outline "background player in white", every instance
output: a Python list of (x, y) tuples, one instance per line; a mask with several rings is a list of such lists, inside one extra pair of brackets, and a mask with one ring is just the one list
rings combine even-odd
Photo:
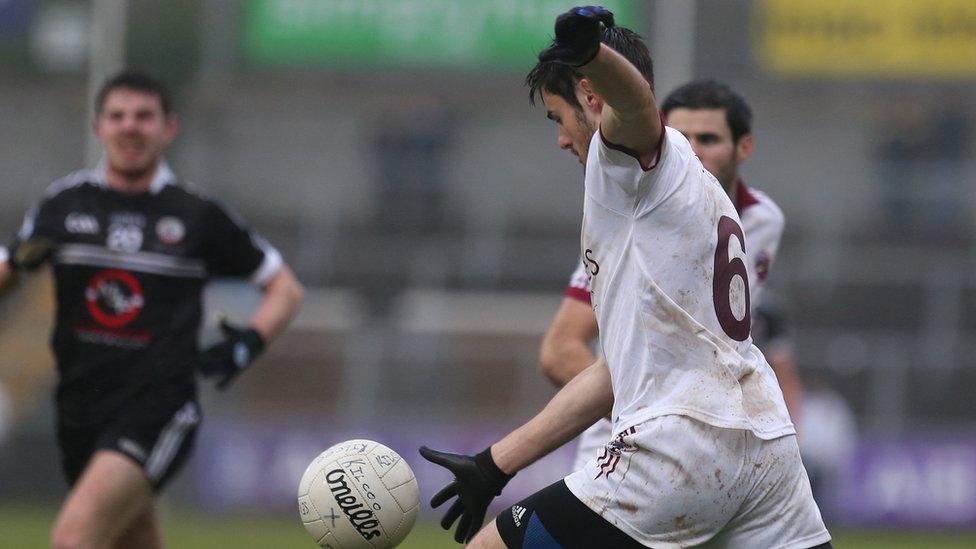
[[(661, 108), (667, 125), (680, 131), (689, 141), (705, 168), (717, 178), (735, 205), (747, 243), (746, 251), (753, 310), (758, 306), (767, 276), (777, 253), (784, 226), (783, 212), (765, 193), (746, 186), (739, 173), (739, 167), (751, 156), (755, 145), (751, 130), (752, 114), (746, 102), (727, 86), (712, 80), (698, 80), (681, 86), (666, 97)], [(595, 361), (591, 343), (598, 337), (596, 318), (591, 307), (589, 284), (582, 261), (572, 275), (563, 300), (541, 344), (540, 364), (543, 374), (559, 387)], [(802, 393), (801, 386), (791, 353), (782, 352), (782, 347), (768, 349), (757, 342), (775, 372), (792, 418), (796, 421)], [(610, 422), (604, 419), (581, 435), (573, 469), (578, 469), (611, 439)], [(623, 41), (619, 33), (604, 31), (602, 42), (613, 48)], [(642, 69), (644, 76), (653, 87), (653, 74)], [(624, 56), (633, 63), (634, 59), (627, 48), (621, 48)], [(572, 97), (562, 97), (573, 105)]]
[[(456, 539), (471, 539), (482, 521), (488, 504), (513, 474), (569, 440), (598, 419), (611, 412), (617, 437), (603, 458), (508, 509), (472, 539), (471, 547), (683, 547), (709, 542), (732, 547), (829, 547), (829, 537), (813, 499), (783, 399), (771, 370), (750, 339), (748, 274), (743, 260), (744, 239), (735, 209), (718, 182), (704, 169), (681, 134), (664, 126), (649, 84), (629, 61), (600, 42), (601, 24), (613, 26), (612, 13), (593, 6), (573, 9), (557, 18), (555, 43), (541, 54), (536, 70), (548, 73), (542, 96), (548, 113), (585, 167), (585, 198), (581, 250), (586, 264), (605, 357), (571, 380), (536, 417), (475, 457), (420, 449), (424, 457), (453, 471), (455, 480), (431, 499), (434, 507), (458, 496), (441, 523), (446, 529), (460, 517)], [(585, 77), (574, 84), (578, 99), (600, 115), (582, 118), (551, 89), (567, 79), (551, 61), (578, 67)]]

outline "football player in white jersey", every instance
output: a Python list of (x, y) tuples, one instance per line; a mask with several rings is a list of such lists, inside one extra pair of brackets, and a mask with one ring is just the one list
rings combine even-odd
[[(778, 249), (784, 226), (783, 212), (764, 192), (746, 186), (739, 174), (739, 166), (751, 156), (755, 145), (751, 130), (752, 113), (746, 102), (727, 86), (712, 80), (698, 80), (681, 86), (665, 98), (661, 108), (666, 124), (681, 132), (690, 142), (693, 150), (707, 170), (717, 178), (735, 205), (747, 244), (746, 251), (752, 309), (756, 309), (761, 297), (761, 292)], [(559, 387), (596, 360), (590, 344), (598, 335), (596, 318), (591, 307), (589, 282), (581, 260), (572, 275), (562, 303), (541, 344), (540, 364), (543, 374)], [(770, 352), (759, 344), (775, 372), (792, 418), (796, 420), (802, 392), (801, 384), (790, 353)], [(578, 469), (607, 443), (612, 436), (610, 420), (601, 420), (581, 435), (573, 468)], [(611, 47), (617, 46), (616, 33), (604, 32), (603, 42)]]
[[(554, 43), (544, 51), (529, 80), (539, 79), (548, 117), (559, 124), (559, 137), (585, 166), (585, 197), (581, 245), (601, 337), (602, 358), (567, 383), (536, 417), (474, 457), (421, 448), (421, 455), (453, 472), (456, 479), (431, 499), (434, 508), (457, 496), (441, 523), (447, 529), (460, 518), (455, 538), (476, 547), (684, 547), (709, 543), (724, 547), (804, 548), (829, 547), (829, 536), (812, 496), (783, 398), (770, 367), (750, 339), (750, 295), (743, 234), (735, 208), (717, 180), (705, 170), (681, 132), (665, 127), (649, 83), (625, 57), (601, 43), (601, 26), (614, 27), (611, 12), (592, 6), (571, 9), (557, 19)], [(478, 532), (488, 505), (515, 473), (568, 441), (608, 413), (617, 434), (603, 457), (508, 509)], [(568, 80), (584, 110), (580, 113), (557, 92)]]

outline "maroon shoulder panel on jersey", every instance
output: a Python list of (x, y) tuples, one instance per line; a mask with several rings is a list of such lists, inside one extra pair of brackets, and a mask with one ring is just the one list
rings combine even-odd
[(741, 214), (743, 211), (752, 206), (759, 203), (759, 199), (754, 195), (749, 187), (745, 184), (743, 180), (739, 179), (737, 189), (735, 206), (737, 213)]
[(570, 286), (566, 288), (564, 296), (572, 298), (587, 304), (591, 304), (591, 297), (589, 292), (585, 289), (573, 286)]

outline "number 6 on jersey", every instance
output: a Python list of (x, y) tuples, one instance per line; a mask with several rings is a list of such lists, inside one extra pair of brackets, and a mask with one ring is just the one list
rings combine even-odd
[[(751, 309), (750, 290), (746, 266), (741, 257), (729, 258), (729, 242), (733, 235), (737, 238), (741, 249), (745, 253), (745, 240), (742, 229), (735, 220), (727, 216), (721, 216), (718, 225), (718, 240), (714, 262), (713, 285), (713, 303), (720, 326), (728, 336), (737, 341), (744, 341), (750, 336), (751, 322)], [(737, 274), (741, 278), (744, 288), (744, 309), (740, 319), (736, 316), (733, 306), (732, 283)]]

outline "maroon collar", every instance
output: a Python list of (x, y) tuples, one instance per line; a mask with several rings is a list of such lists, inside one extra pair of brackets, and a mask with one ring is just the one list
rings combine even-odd
[(753, 193), (750, 188), (746, 185), (742, 179), (739, 179), (737, 188), (735, 206), (737, 213), (741, 214), (743, 211), (752, 206), (759, 203), (758, 198)]
[(615, 144), (607, 140), (600, 129), (600, 136), (602, 141), (606, 147), (622, 152), (634, 158), (645, 172), (652, 170), (656, 167), (661, 157), (664, 138), (665, 138), (666, 128), (664, 113), (659, 110), (659, 116), (661, 123), (661, 133), (658, 141), (655, 155), (649, 166), (644, 166), (640, 161), (639, 154), (634, 150), (622, 145)]

